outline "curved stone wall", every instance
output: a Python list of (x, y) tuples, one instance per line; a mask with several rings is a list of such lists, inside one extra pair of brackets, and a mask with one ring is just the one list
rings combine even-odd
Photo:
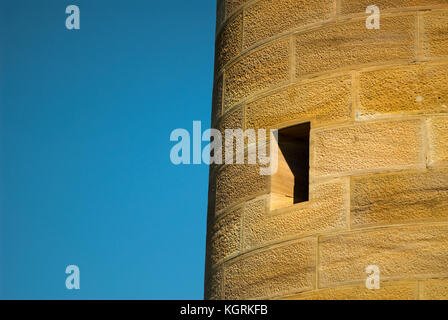
[[(281, 128), (310, 121), (310, 200), (306, 202), (275, 210), (269, 207), (270, 177), (261, 176), (255, 165), (224, 165), (211, 167), (210, 180), (205, 297), (209, 299), (427, 299), (448, 298), (448, 2), (444, 0), (349, 0), (222, 0), (218, 2), (215, 76), (212, 123), (218, 129)], [(366, 290), (366, 268), (376, 264), (381, 272), (381, 289)], [(374, 4), (380, 8), (380, 29), (366, 29), (366, 7)]]

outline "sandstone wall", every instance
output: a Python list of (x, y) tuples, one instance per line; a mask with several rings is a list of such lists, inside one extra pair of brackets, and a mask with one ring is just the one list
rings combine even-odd
[[(216, 128), (279, 128), (310, 121), (310, 201), (272, 211), (269, 206), (270, 178), (259, 174), (256, 166), (226, 165), (212, 167), (210, 177), (205, 298), (210, 299), (443, 299), (448, 297), (448, 0), (267, 0), (219, 0), (218, 6), (215, 77), (212, 122)], [(365, 289), (365, 267), (376, 264), (381, 270), (381, 290)], [(380, 30), (366, 28), (366, 7), (374, 4), (382, 10)]]

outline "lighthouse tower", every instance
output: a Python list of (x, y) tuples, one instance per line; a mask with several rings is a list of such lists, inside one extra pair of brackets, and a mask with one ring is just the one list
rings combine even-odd
[(209, 194), (205, 283), (205, 299), (448, 299), (448, 2), (444, 0), (219, 0), (217, 14), (216, 58), (212, 116), (213, 127), (219, 129), (278, 129), (278, 171), (270, 176), (260, 175), (259, 164), (216, 164), (211, 166)]

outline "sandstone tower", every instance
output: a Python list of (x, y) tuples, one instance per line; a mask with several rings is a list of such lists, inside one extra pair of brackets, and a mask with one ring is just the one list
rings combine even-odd
[[(215, 77), (212, 122), (217, 129), (279, 128), (281, 153), (279, 172), (272, 176), (261, 176), (255, 165), (216, 165), (211, 168), (210, 175), (205, 293), (207, 299), (448, 299), (448, 0), (218, 0)], [(376, 265), (380, 272), (380, 290), (366, 289), (366, 267)], [(380, 8), (380, 29), (368, 29), (366, 8), (374, 4)]]

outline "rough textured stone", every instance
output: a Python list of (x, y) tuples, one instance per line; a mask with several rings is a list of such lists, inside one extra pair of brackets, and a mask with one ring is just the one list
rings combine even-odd
[(338, 180), (311, 185), (310, 195), (312, 196), (311, 200), (307, 203), (298, 204), (276, 214), (266, 214), (266, 208), (265, 199), (259, 200), (249, 203), (245, 209), (243, 226), (244, 248), (246, 250), (287, 239), (306, 236), (343, 229), (347, 227), (347, 202), (348, 186), (345, 180)]
[(381, 28), (377, 30), (370, 30), (366, 28), (364, 20), (356, 20), (311, 30), (297, 35), (296, 42), (296, 67), (298, 77), (313, 73), (335, 70), (349, 67), (353, 68), (360, 65), (398, 61), (412, 61), (415, 57), (415, 41), (416, 29), (415, 24), (416, 18), (414, 14), (405, 16), (385, 17), (381, 20)]
[(351, 223), (354, 228), (380, 225), (410, 223), (429, 221), (444, 221), (448, 222), (448, 169), (441, 170), (431, 170), (409, 171), (372, 175), (360, 176), (352, 178), (351, 212)]
[(341, 14), (361, 13), (365, 13), (367, 7), (374, 4), (379, 7), (381, 11), (392, 9), (402, 8), (421, 7), (435, 7), (446, 6), (447, 4), (445, 0), (377, 0), (379, 1), (363, 0), (354, 1), (352, 0), (341, 0)]
[(425, 13), (423, 21), (424, 30), (423, 41), (423, 51), (425, 56), (431, 58), (440, 58), (448, 56), (448, 37), (446, 36), (448, 33), (448, 9), (447, 11), (437, 12), (431, 12)]
[(418, 286), (416, 281), (414, 282), (389, 282), (381, 283), (379, 290), (370, 290), (366, 288), (365, 284), (350, 286), (337, 287), (318, 290), (307, 292), (285, 298), (288, 300), (416, 300), (418, 297)]
[[(241, 106), (227, 112), (222, 118), (220, 122), (216, 126), (217, 129), (220, 130), (222, 137), (222, 148), (223, 164), (225, 161), (225, 155), (226, 157), (225, 148), (225, 130), (228, 129), (234, 130), (237, 129), (242, 129), (243, 125), (244, 111), (242, 106)], [(237, 150), (235, 140), (233, 149), (234, 151), (234, 162), (235, 160)]]
[(221, 75), (217, 80), (214, 85), (213, 92), (212, 113), (212, 123), (216, 121), (221, 115), (222, 114), (223, 84), (223, 78)]
[(330, 129), (315, 131), (312, 135), (312, 146), (311, 177), (321, 177), (352, 174), (379, 170), (402, 169), (412, 167), (423, 167), (425, 162), (423, 143), (423, 121), (419, 119), (411, 120), (368, 122)]
[(223, 0), (218, 0), (217, 3), (217, 11), (216, 26), (216, 30), (218, 30), (224, 21), (225, 19), (225, 4)]
[(220, 262), (225, 258), (231, 255), (239, 252), (240, 248), (241, 219), (242, 209), (241, 207), (227, 213), (215, 221), (212, 231), (210, 253), (210, 260), (213, 265)]
[(429, 122), (429, 161), (430, 166), (448, 166), (448, 116), (432, 117)]
[(246, 56), (230, 67), (226, 73), (225, 81), (226, 85), (225, 95), (224, 110), (226, 110), (242, 99), (268, 88), (285, 83), (289, 78), (289, 41), (283, 40), (253, 52)]
[(225, 266), (224, 284), (224, 299), (252, 299), (268, 297), (284, 294), (294, 291), (309, 290), (313, 289), (315, 273), (316, 245), (316, 239), (310, 238), (287, 244), (282, 246), (243, 256), (239, 259), (232, 262)]
[(249, 1), (250, 0), (223, 0), (221, 1), (226, 1), (225, 7), (226, 11), (226, 16), (228, 17), (236, 11), (240, 6)]
[(221, 210), (244, 199), (258, 195), (267, 192), (268, 177), (260, 175), (258, 166), (254, 165), (226, 165), (221, 169), (217, 175), (216, 190), (216, 211)]
[(223, 66), (235, 58), (241, 53), (242, 39), (242, 26), (243, 28), (242, 14), (239, 14), (229, 21), (224, 27), (218, 35), (216, 41), (216, 71), (221, 70)]
[(434, 280), (420, 281), (420, 300), (448, 300), (448, 279), (432, 279)]
[[(208, 193), (207, 214), (207, 228), (209, 228), (209, 223), (214, 220), (215, 215), (216, 199), (216, 177), (214, 168), (210, 167), (209, 174), (209, 184)], [(207, 236), (210, 236), (209, 232)]]
[(347, 120), (351, 119), (351, 76), (341, 76), (339, 77), (292, 85), (269, 94), (269, 95), (249, 103), (246, 106), (246, 127), (251, 128), (275, 128), (282, 123), (293, 120), (299, 122), (314, 121), (314, 125)]
[(319, 242), (319, 287), (328, 287), (353, 282), (365, 283), (366, 275), (365, 269), (370, 265), (375, 265), (379, 267), (381, 280), (411, 279), (423, 276), (438, 275), (448, 275), (447, 265), (448, 261), (448, 225), (416, 225), (418, 226), (385, 229), (355, 233), (351, 233), (322, 237)]
[(398, 114), (406, 113), (411, 114), (418, 114), (442, 112), (448, 112), (448, 87), (445, 85), (448, 81), (448, 64), (439, 65), (427, 64), (409, 66), (365, 72), (360, 75), (360, 110), (356, 110), (359, 116), (369, 116), (379, 114), (389, 114), (393, 113)]
[(244, 118), (243, 112), (244, 112), (242, 107), (238, 107), (238, 108), (233, 109), (225, 114), (222, 118), (221, 120), (216, 126), (217, 129), (220, 130), (224, 139), (225, 130), (228, 129), (242, 129), (243, 127), (243, 116)]
[(334, 11), (335, 0), (316, 0), (312, 1), (306, 0), (260, 0), (251, 4), (245, 9), (244, 16), (244, 48), (247, 48), (259, 42), (276, 35), (285, 32), (313, 23), (330, 19)]
[(206, 277), (206, 280), (208, 284), (206, 287), (205, 292), (205, 299), (212, 300), (219, 300), (223, 298), (222, 295), (222, 289), (223, 273), (222, 268), (212, 270)]

